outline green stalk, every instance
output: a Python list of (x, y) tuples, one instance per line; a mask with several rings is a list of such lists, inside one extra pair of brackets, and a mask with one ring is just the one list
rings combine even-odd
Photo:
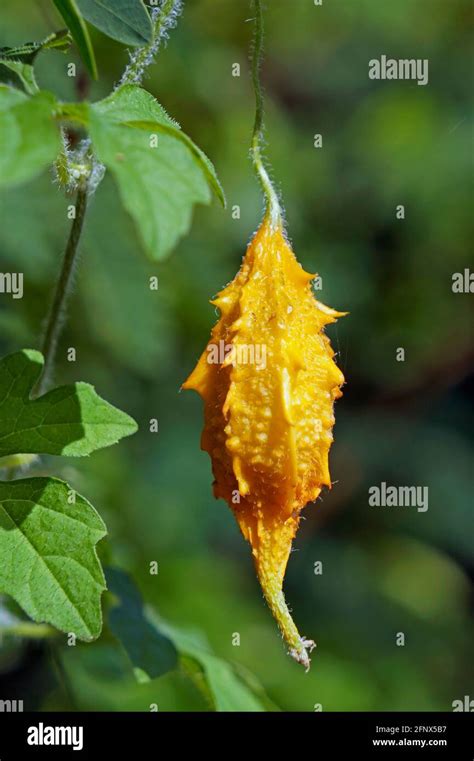
[(261, 0), (253, 0), (255, 11), (255, 31), (252, 58), (252, 78), (255, 95), (256, 108), (254, 125), (251, 144), (251, 153), (253, 165), (262, 188), (266, 201), (266, 213), (269, 215), (273, 228), (282, 224), (282, 212), (277, 193), (272, 183), (263, 161), (262, 149), (264, 138), (264, 117), (263, 94), (260, 76), (260, 69), (263, 51), (264, 31), (264, 20)]
[(130, 84), (141, 84), (146, 70), (153, 61), (157, 53), (162, 41), (166, 36), (169, 29), (173, 27), (182, 9), (182, 0), (163, 0), (161, 6), (152, 9), (153, 38), (151, 43), (140, 48), (131, 55), (130, 61), (123, 74), (119, 82), (119, 86)]
[(45, 360), (43, 372), (35, 392), (38, 396), (45, 392), (54, 365), (57, 349), (58, 341), (61, 331), (65, 309), (71, 292), (74, 274), (77, 265), (79, 245), (87, 208), (87, 184), (85, 183), (79, 187), (77, 192), (74, 218), (67, 243), (60, 272), (48, 318), (42, 346), (42, 351)]

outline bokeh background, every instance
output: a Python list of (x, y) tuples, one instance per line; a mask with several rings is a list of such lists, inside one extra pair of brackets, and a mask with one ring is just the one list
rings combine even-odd
[[(267, 0), (266, 55), (262, 73), (266, 91), (267, 155), (284, 202), (289, 236), (304, 267), (323, 276), (322, 302), (351, 314), (328, 330), (348, 383), (336, 410), (335, 442), (331, 455), (333, 489), (307, 509), (288, 567), (285, 591), (301, 631), (319, 643), (308, 676), (288, 657), (254, 576), (250, 554), (226, 505), (212, 498), (210, 460), (199, 448), (203, 409), (198, 396), (179, 389), (204, 346), (217, 314), (207, 301), (235, 275), (247, 244), (262, 216), (262, 201), (248, 158), (254, 107), (248, 60), (252, 13), (246, 0), (186, 0), (184, 13), (146, 81), (146, 86), (213, 160), (228, 197), (227, 212), (216, 205), (195, 210), (192, 229), (166, 262), (156, 266), (146, 260), (131, 222), (121, 206), (111, 177), (106, 177), (90, 207), (76, 287), (60, 347), (56, 381), (85, 380), (140, 423), (139, 434), (85, 460), (43, 459), (34, 472), (51, 472), (66, 479), (91, 500), (108, 524), (109, 538), (100, 551), (105, 560), (132, 573), (146, 601), (173, 625), (200, 632), (218, 656), (238, 666), (269, 710), (312, 711), (317, 703), (327, 710), (452, 710), (452, 701), (473, 694), (473, 540), (472, 379), (472, 294), (452, 292), (452, 275), (472, 265), (472, 168), (469, 164), (472, 73), (470, 0), (335, 1), (315, 6), (311, 0)], [(29, 707), (98, 710), (145, 710), (152, 701), (162, 710), (208, 710), (208, 704), (182, 669), (140, 686), (123, 667), (123, 652), (106, 634), (99, 643), (63, 649), (62, 661), (74, 698), (50, 671), (46, 645), (8, 641), (0, 652), (1, 693), (25, 698)], [(48, 175), (1, 195), (0, 270), (25, 272), (25, 298), (0, 298), (1, 352), (36, 346), (67, 234), (66, 200)], [(92, 30), (100, 71), (99, 82), (68, 79), (65, 67), (77, 54), (43, 53), (38, 60), (39, 83), (65, 99), (104, 97), (118, 79), (128, 56), (123, 46)], [(41, 37), (62, 26), (51, 2), (2, 2), (0, 45), (12, 45)], [(370, 81), (367, 61), (381, 56), (429, 59), (429, 86), (407, 81)], [(369, 507), (368, 488), (381, 483), (429, 486), (429, 509)], [(152, 274), (160, 276), (158, 293), (147, 287)], [(76, 347), (77, 363), (67, 363), (66, 348)], [(148, 420), (159, 419), (159, 434), (150, 434)], [(405, 205), (406, 220), (395, 219), (398, 204)], [(313, 148), (314, 134), (323, 134), (323, 148)], [(158, 561), (159, 575), (150, 577), (149, 562)], [(398, 347), (405, 348), (405, 362), (395, 360)], [(240, 63), (241, 77), (232, 77), (232, 64)], [(395, 644), (398, 632), (405, 633), (405, 647)], [(240, 219), (232, 219), (232, 206), (240, 206)], [(322, 561), (323, 574), (313, 573), (316, 562)]]

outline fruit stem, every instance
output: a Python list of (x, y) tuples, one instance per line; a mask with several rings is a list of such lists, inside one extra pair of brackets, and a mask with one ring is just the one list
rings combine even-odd
[(262, 148), (264, 137), (264, 121), (263, 92), (260, 77), (260, 68), (263, 50), (264, 28), (263, 12), (261, 0), (253, 0), (255, 11), (255, 31), (252, 56), (252, 78), (255, 95), (256, 107), (254, 125), (251, 144), (251, 150), (252, 162), (266, 199), (266, 211), (270, 218), (272, 227), (275, 228), (282, 224), (282, 212), (277, 193), (274, 187), (263, 161)]

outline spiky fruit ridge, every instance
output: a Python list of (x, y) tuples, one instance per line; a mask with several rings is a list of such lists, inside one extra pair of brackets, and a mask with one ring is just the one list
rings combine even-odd
[(267, 216), (249, 245), (240, 270), (232, 282), (211, 302), (219, 308), (221, 315), (212, 332), (210, 342), (183, 387), (196, 390), (205, 402), (205, 424), (202, 436), (202, 448), (208, 452), (212, 461), (215, 496), (226, 500), (234, 513), (244, 536), (251, 545), (258, 577), (265, 597), (294, 658), (309, 668), (309, 652), (314, 644), (300, 636), (287, 607), (282, 589), (284, 575), (302, 509), (309, 502), (317, 499), (323, 486), (331, 486), (328, 462), (334, 422), (333, 403), (340, 395), (344, 378), (333, 359), (334, 354), (323, 328), (343, 315), (315, 300), (310, 284), (313, 277), (302, 269), (288, 243), (281, 226), (274, 227)]

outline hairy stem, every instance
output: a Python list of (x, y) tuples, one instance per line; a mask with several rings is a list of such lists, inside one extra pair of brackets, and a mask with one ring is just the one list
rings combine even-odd
[(260, 68), (263, 50), (264, 26), (262, 4), (261, 0), (253, 0), (255, 12), (255, 31), (252, 56), (252, 76), (256, 105), (255, 119), (251, 144), (251, 150), (252, 162), (266, 199), (266, 210), (270, 217), (273, 228), (281, 224), (282, 214), (277, 194), (263, 162), (262, 148), (264, 137), (264, 119), (263, 94), (260, 76)]
[(54, 365), (59, 337), (61, 332), (63, 317), (72, 286), (74, 273), (77, 265), (79, 244), (87, 208), (87, 186), (85, 184), (80, 186), (77, 192), (75, 208), (75, 214), (66, 247), (61, 268), (48, 318), (42, 346), (42, 350), (45, 360), (43, 373), (35, 391), (36, 395), (40, 395), (45, 391)]
[(119, 86), (130, 84), (141, 84), (146, 70), (153, 61), (157, 53), (163, 39), (166, 39), (168, 31), (176, 25), (176, 21), (182, 10), (182, 0), (162, 0), (161, 5), (152, 9), (151, 16), (153, 28), (153, 39), (149, 44), (139, 48), (131, 55), (130, 60), (119, 82)]

